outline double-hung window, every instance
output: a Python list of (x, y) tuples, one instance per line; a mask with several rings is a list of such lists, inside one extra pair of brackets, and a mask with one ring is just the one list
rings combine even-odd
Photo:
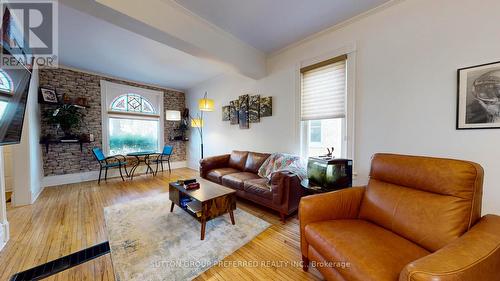
[(106, 152), (111, 155), (120, 154), (126, 154), (131, 152), (154, 151), (159, 151), (163, 144), (163, 121), (162, 117), (163, 107), (163, 93), (109, 82), (105, 81), (101, 81), (103, 104), (103, 145)]
[(346, 105), (347, 97), (347, 56), (341, 56), (332, 59), (301, 68), (301, 148), (303, 157), (307, 157), (324, 155), (333, 148), (333, 154), (336, 158), (347, 157), (346, 135), (347, 131), (346, 113), (347, 109)]

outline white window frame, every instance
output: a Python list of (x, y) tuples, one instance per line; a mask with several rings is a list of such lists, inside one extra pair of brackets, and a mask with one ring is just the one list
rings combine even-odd
[[(101, 104), (102, 126), (102, 148), (106, 155), (109, 155), (110, 148), (109, 143), (109, 118), (137, 119), (148, 120), (159, 120), (158, 137), (158, 151), (161, 151), (164, 145), (164, 113), (163, 98), (164, 100), (163, 92), (115, 83), (104, 80), (100, 80), (101, 92)], [(147, 99), (153, 106), (156, 111), (156, 114), (149, 114), (129, 112), (120, 112), (111, 110), (111, 104), (116, 97), (128, 93), (132, 93), (140, 95)]]
[(305, 162), (307, 158), (309, 129), (307, 123), (309, 122), (302, 122), (301, 117), (301, 85), (302, 75), (299, 69), (343, 55), (347, 55), (346, 66), (346, 115), (342, 133), (343, 137), (342, 148), (342, 157), (354, 160), (355, 154), (355, 93), (356, 79), (355, 75), (356, 57), (356, 45), (353, 43), (326, 54), (302, 61), (296, 65), (295, 69), (296, 79), (295, 88), (296, 98), (295, 111), (296, 137), (301, 157)]

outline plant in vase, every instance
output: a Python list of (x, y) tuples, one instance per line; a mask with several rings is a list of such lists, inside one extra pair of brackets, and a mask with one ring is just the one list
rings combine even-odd
[(66, 104), (59, 107), (54, 110), (50, 110), (46, 112), (46, 116), (48, 120), (49, 124), (59, 125), (57, 126), (64, 132), (64, 139), (74, 139), (79, 137), (72, 134), (72, 130), (78, 128), (81, 122), (83, 115), (79, 110), (79, 108), (73, 105), (68, 105)]

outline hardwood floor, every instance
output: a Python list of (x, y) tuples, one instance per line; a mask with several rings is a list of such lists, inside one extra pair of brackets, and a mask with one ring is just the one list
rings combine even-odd
[[(8, 243), (0, 253), (0, 280), (8, 280), (12, 274), (24, 270), (107, 240), (103, 212), (103, 208), (114, 204), (168, 192), (168, 182), (183, 178), (189, 178), (197, 175), (196, 171), (188, 169), (176, 169), (170, 174), (166, 172), (155, 177), (145, 175), (123, 182), (118, 179), (113, 179), (98, 186), (97, 181), (46, 188), (33, 205), (14, 208), (8, 206), (8, 220), (10, 224), (11, 237)], [(299, 264), (300, 258), (299, 229), (296, 215), (288, 219), (286, 224), (280, 223), (278, 214), (248, 202), (238, 201), (238, 207), (269, 222), (273, 225), (253, 240), (226, 258), (225, 261), (263, 261), (266, 267), (213, 267), (199, 276), (194, 280), (321, 280), (320, 274), (314, 269), (307, 273), (303, 272)], [(47, 280), (114, 280), (111, 258), (109, 254), (45, 279)], [(298, 263), (294, 266), (281, 266), (284, 262)]]

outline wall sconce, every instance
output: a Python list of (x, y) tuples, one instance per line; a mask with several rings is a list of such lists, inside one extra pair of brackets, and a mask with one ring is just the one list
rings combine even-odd
[(167, 121), (181, 121), (181, 113), (180, 111), (172, 110), (166, 110), (165, 113), (165, 117)]

